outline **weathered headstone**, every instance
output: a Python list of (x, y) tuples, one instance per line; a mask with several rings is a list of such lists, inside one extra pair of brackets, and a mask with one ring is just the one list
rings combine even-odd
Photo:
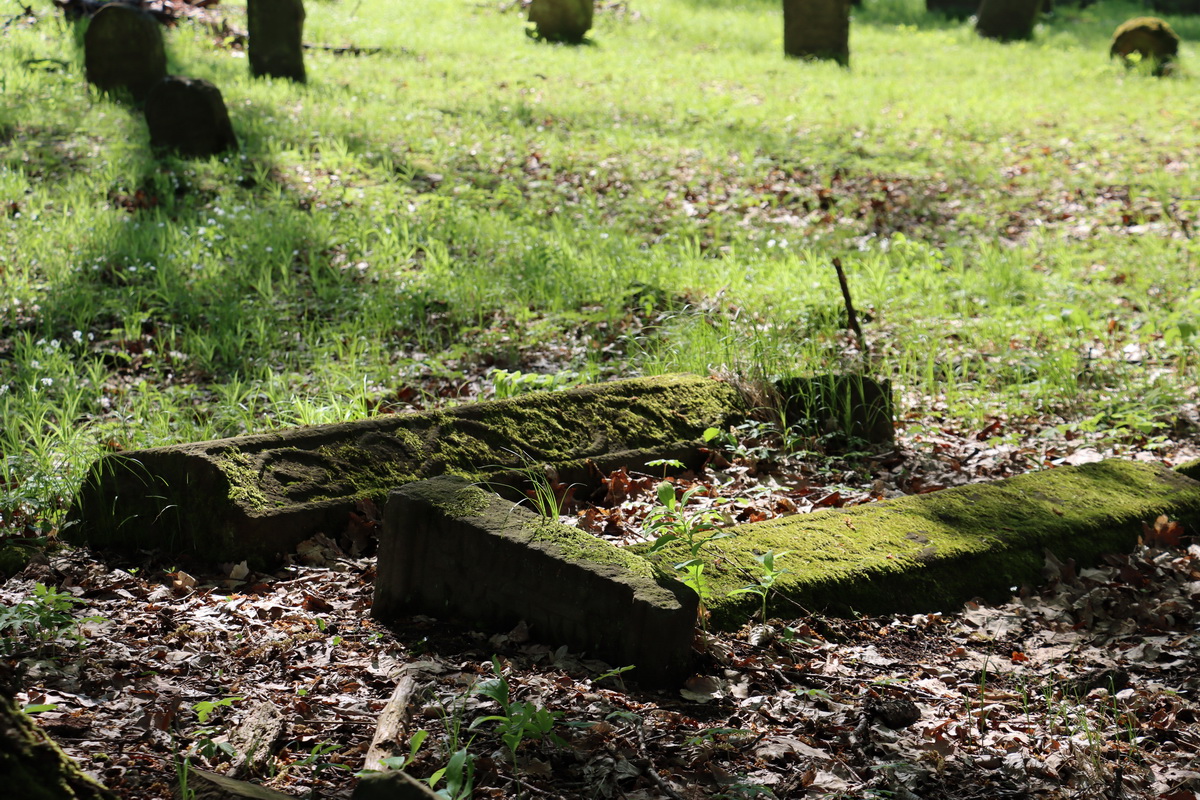
[(593, 4), (594, 0), (532, 0), (528, 13), (528, 21), (534, 25), (537, 37), (549, 41), (558, 41), (570, 43), (580, 43), (593, 24)]
[(1166, 21), (1153, 17), (1138, 17), (1129, 20), (1118, 27), (1114, 33), (1110, 49), (1110, 58), (1120, 58), (1126, 66), (1133, 66), (1133, 60), (1129, 57), (1135, 53), (1142, 59), (1152, 64), (1153, 75), (1164, 75), (1177, 56), (1180, 39)]
[(237, 141), (220, 90), (208, 81), (169, 76), (155, 84), (146, 98), (145, 112), (152, 148), (175, 151), (182, 156), (203, 158), (238, 148)]
[(1187, 15), (1200, 14), (1200, 0), (1150, 0), (1149, 6), (1156, 12), (1160, 14)]
[(1031, 39), (1035, 25), (1042, 8), (1043, 0), (982, 0), (977, 13), (976, 24), (976, 32), (983, 37), (1005, 42)]
[(104, 92), (127, 90), (136, 101), (144, 100), (152, 87), (166, 75), (166, 59), (163, 38), (159, 23), (149, 14), (130, 6), (114, 3), (102, 7), (91, 19), (84, 37), (85, 69), (88, 81)]
[(787, 57), (820, 60), (833, 60), (843, 66), (849, 66), (849, 45), (850, 5), (847, 0), (783, 0), (784, 33), (784, 52)]
[(951, 19), (964, 20), (975, 14), (979, 6), (979, 0), (926, 0), (926, 12), (940, 14)]
[(810, 377), (791, 377), (776, 381), (776, 388), (780, 394), (783, 420), (788, 424), (805, 423), (818, 435), (840, 434), (848, 439), (859, 439), (873, 445), (887, 445), (894, 441), (894, 412), (890, 381), (878, 381), (867, 376), (848, 374), (826, 374)]
[(303, 28), (305, 13), (302, 0), (248, 0), (247, 8), (248, 20), (248, 48), (252, 75), (285, 78), (300, 82), (307, 80), (303, 57)]

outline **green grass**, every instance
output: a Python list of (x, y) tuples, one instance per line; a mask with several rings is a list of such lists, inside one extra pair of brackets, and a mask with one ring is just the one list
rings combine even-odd
[[(599, 12), (590, 47), (547, 46), (525, 39), (517, 11), (461, 0), (408, 4), (345, 0), (307, 3), (306, 40), (384, 48), (382, 54), (348, 58), (309, 51), (307, 86), (249, 78), (244, 53), (216, 46), (219, 37), (188, 23), (166, 32), (171, 72), (209, 79), (221, 87), (243, 150), (209, 161), (154, 160), (140, 114), (87, 89), (77, 29), (37, 1), (38, 22), (13, 21), (0, 38), (0, 454), (3, 524), (55, 517), (86, 463), (98, 452), (365, 416), (406, 386), (420, 394), (485, 376), (487, 368), (575, 372), (590, 378), (670, 370), (805, 373), (851, 362), (832, 256), (846, 263), (879, 372), (898, 383), (906, 411), (970, 424), (994, 413), (1153, 436), (1196, 385), (1200, 290), (1192, 225), (1200, 211), (1193, 107), (1200, 18), (1171, 19), (1184, 40), (1181, 76), (1159, 80), (1108, 62), (1107, 37), (1140, 6), (1113, 2), (1057, 12), (1030, 43), (1003, 45), (978, 39), (969, 27), (926, 15), (915, 0), (867, 0), (852, 26), (851, 69), (783, 60), (779, 3), (762, 0), (649, 0)], [(245, 27), (238, 3), (222, 4), (235, 27)], [(465, 392), (490, 391), (486, 376)], [(66, 59), (64, 69), (30, 59)]]

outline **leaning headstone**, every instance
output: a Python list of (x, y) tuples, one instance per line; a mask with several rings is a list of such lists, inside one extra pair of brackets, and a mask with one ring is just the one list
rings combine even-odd
[(166, 61), (164, 43), (159, 23), (150, 15), (130, 6), (113, 3), (102, 7), (91, 19), (84, 37), (85, 69), (88, 81), (102, 91), (127, 90), (136, 101), (144, 100), (152, 87), (166, 75)]
[(926, 13), (936, 13), (951, 19), (964, 20), (975, 14), (979, 6), (979, 0), (926, 0)]
[(154, 85), (146, 99), (145, 112), (152, 148), (173, 151), (184, 157), (204, 158), (238, 148), (237, 141), (220, 90), (208, 81), (169, 76)]
[(1193, 14), (1200, 14), (1200, 0), (1150, 0), (1149, 4), (1151, 9), (1160, 14), (1186, 15)]
[(977, 13), (976, 30), (983, 37), (1005, 42), (1031, 39), (1035, 25), (1042, 7), (1043, 0), (982, 0)]
[(1118, 27), (1114, 33), (1110, 49), (1110, 58), (1120, 58), (1127, 67), (1132, 66), (1133, 60), (1129, 57), (1137, 52), (1141, 60), (1148, 61), (1152, 64), (1153, 74), (1159, 76), (1165, 74), (1177, 56), (1180, 38), (1165, 21), (1154, 17), (1138, 17), (1129, 20)]
[(253, 75), (286, 78), (299, 82), (306, 81), (302, 38), (305, 13), (302, 0), (248, 0), (248, 42), (250, 67)]
[(786, 56), (795, 58), (833, 60), (843, 66), (849, 66), (849, 42), (850, 4), (845, 0), (784, 0), (783, 6), (784, 26), (784, 51)]
[(581, 42), (593, 23), (593, 0), (532, 0), (528, 13), (528, 19), (535, 27), (536, 37), (544, 40), (577, 43)]

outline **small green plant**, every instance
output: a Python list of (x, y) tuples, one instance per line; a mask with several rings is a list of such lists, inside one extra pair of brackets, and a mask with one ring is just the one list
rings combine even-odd
[(88, 622), (102, 622), (105, 618), (98, 616), (76, 618), (73, 612), (83, 601), (66, 592), (37, 583), (31, 597), (13, 606), (0, 606), (0, 654), (12, 656), (26, 650), (40, 652), (50, 645), (56, 643), (67, 643), (78, 646), (84, 643), (85, 639), (79, 632), (79, 626)]
[(788, 555), (790, 551), (783, 551), (777, 554), (772, 549), (754, 556), (761, 566), (761, 572), (756, 578), (757, 582), (732, 591), (730, 595), (749, 594), (755, 594), (761, 597), (761, 620), (766, 623), (767, 617), (767, 607), (769, 595), (779, 577), (790, 572), (789, 569), (776, 567), (776, 560)]
[(245, 698), (239, 696), (237, 697), (227, 697), (220, 700), (212, 701), (201, 701), (194, 704), (191, 708), (197, 716), (198, 721), (203, 725), (207, 723), (212, 714), (220, 707), (232, 707), (232, 704)]
[(561, 516), (574, 490), (574, 486), (565, 486), (556, 482), (553, 470), (546, 465), (539, 463), (523, 452), (515, 450), (507, 450), (518, 458), (521, 464), (516, 471), (530, 488), (523, 490), (534, 512), (543, 519), (555, 521)]
[(683, 462), (677, 459), (664, 459), (651, 460), (646, 462), (646, 466), (651, 467), (657, 467), (661, 466), (663, 470), (662, 478), (666, 479), (666, 470), (669, 468), (682, 469), (684, 466)]
[[(465, 747), (454, 751), (445, 767), (434, 772), (428, 780), (429, 785), (437, 795), (448, 800), (469, 800), (473, 792), (474, 772), (474, 758)], [(442, 789), (437, 789), (438, 784), (444, 779), (446, 784)]]
[(563, 740), (553, 733), (553, 728), (563, 716), (562, 712), (551, 712), (531, 702), (513, 702), (510, 697), (510, 686), (503, 674), (498, 659), (493, 657), (492, 664), (495, 677), (481, 683), (474, 689), (474, 693), (490, 698), (499, 704), (503, 713), (478, 718), (470, 724), (471, 729), (488, 722), (497, 722), (500, 737), (508, 750), (515, 766), (517, 750), (524, 740), (547, 738), (557, 744), (564, 744)]
[[(314, 745), (308, 754), (294, 762), (289, 766), (311, 767), (314, 781), (319, 781), (321, 775), (327, 771), (337, 769), (343, 770), (348, 769), (346, 765), (331, 761), (324, 757), (340, 749), (340, 746), (325, 740)], [(313, 797), (317, 791), (314, 786)]]
[(386, 769), (398, 771), (402, 771), (414, 761), (417, 753), (428, 736), (428, 731), (423, 728), (415, 732), (409, 743), (409, 752), (407, 756), (403, 755), (389, 757), (381, 759), (381, 763)]
[(646, 555), (657, 553), (673, 543), (680, 542), (687, 550), (691, 557), (672, 566), (675, 570), (683, 573), (682, 581), (696, 592), (700, 598), (702, 618), (705, 603), (712, 596), (704, 578), (706, 563), (702, 556), (705, 547), (720, 539), (731, 537), (732, 532), (717, 530), (716, 523), (720, 515), (711, 509), (688, 512), (684, 510), (687, 503), (704, 487), (696, 486), (686, 491), (677, 499), (674, 484), (664, 480), (657, 487), (658, 504), (647, 517), (646, 532), (655, 537)]

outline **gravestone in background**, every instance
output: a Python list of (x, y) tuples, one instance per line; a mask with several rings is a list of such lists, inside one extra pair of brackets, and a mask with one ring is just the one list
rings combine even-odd
[(964, 20), (975, 14), (979, 6), (979, 0), (926, 0), (926, 12), (931, 13), (937, 13), (951, 19)]
[(528, 21), (534, 24), (537, 37), (545, 40), (573, 43), (580, 43), (590, 29), (593, 21), (593, 0), (532, 0), (528, 13)]
[(257, 77), (266, 76), (291, 79), (300, 83), (306, 80), (302, 38), (305, 13), (302, 0), (248, 0), (248, 46), (250, 66), (253, 75)]
[(1042, 7), (1043, 0), (982, 0), (977, 13), (976, 30), (981, 36), (1005, 42), (1030, 39)]
[(1129, 20), (1118, 27), (1114, 33), (1110, 49), (1110, 58), (1120, 58), (1126, 66), (1132, 66), (1133, 62), (1130, 56), (1136, 52), (1142, 60), (1149, 61), (1152, 65), (1153, 74), (1157, 76), (1164, 75), (1177, 56), (1180, 38), (1165, 21), (1155, 17), (1138, 17)]
[(154, 85), (147, 97), (145, 111), (152, 147), (175, 152), (182, 156), (204, 158), (237, 148), (237, 141), (220, 90), (208, 81), (169, 76)]
[(86, 79), (102, 91), (127, 90), (136, 101), (144, 100), (152, 87), (166, 75), (166, 58), (161, 28), (153, 16), (129, 6), (110, 4), (101, 8), (90, 21), (84, 37)]
[(783, 0), (784, 29), (784, 50), (786, 56), (796, 58), (833, 60), (843, 66), (849, 66), (849, 24), (850, 5), (847, 0)]

